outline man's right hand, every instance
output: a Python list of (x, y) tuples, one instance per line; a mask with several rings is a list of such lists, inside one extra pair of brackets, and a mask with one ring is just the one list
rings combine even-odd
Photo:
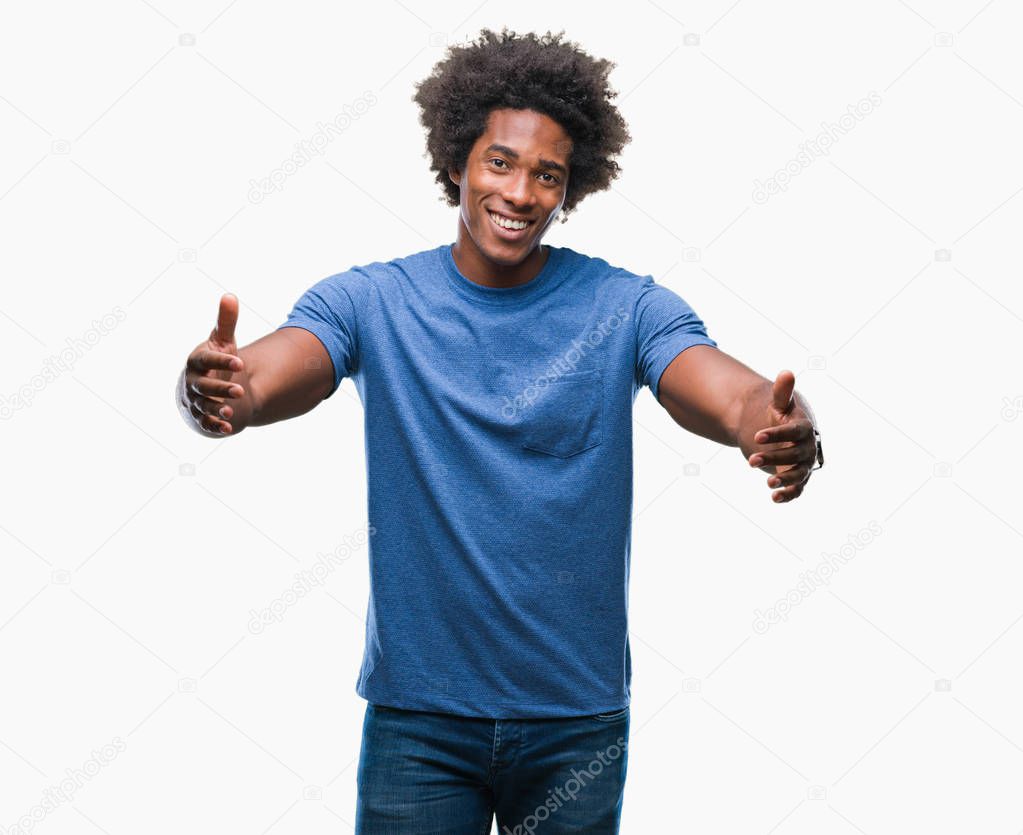
[(192, 429), (206, 437), (219, 438), (239, 433), (249, 426), (260, 426), (302, 415), (323, 401), (334, 389), (334, 373), (332, 359), (318, 336), (300, 326), (280, 327), (239, 349), (234, 339), (240, 302), (232, 293), (221, 296), (217, 323), (210, 335), (189, 354), (186, 366), (179, 375), (176, 395), (179, 412)]
[(247, 393), (241, 382), (247, 382), (244, 362), (239, 355), (235, 337), (235, 327), (238, 319), (239, 303), (236, 295), (226, 294), (221, 297), (217, 322), (208, 339), (200, 343), (188, 356), (179, 391), (179, 404), (183, 415), (188, 415), (196, 425), (210, 434), (227, 435), (234, 431), (231, 420), (240, 404), (245, 409), (243, 401)]

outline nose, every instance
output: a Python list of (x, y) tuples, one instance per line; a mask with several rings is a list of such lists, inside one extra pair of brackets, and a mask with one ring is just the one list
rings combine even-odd
[(535, 196), (533, 190), (533, 183), (530, 173), (524, 169), (520, 169), (511, 176), (505, 178), (502, 196), (506, 202), (520, 209), (527, 209), (533, 206), (535, 202)]

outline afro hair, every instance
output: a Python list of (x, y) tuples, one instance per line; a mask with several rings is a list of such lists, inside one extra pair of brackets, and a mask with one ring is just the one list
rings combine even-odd
[(545, 114), (558, 123), (572, 140), (567, 191), (560, 215), (563, 223), (581, 200), (589, 194), (607, 189), (621, 170), (614, 158), (631, 139), (625, 121), (611, 100), (618, 94), (608, 86), (608, 74), (615, 64), (607, 59), (596, 59), (569, 41), (562, 41), (564, 32), (539, 36), (533, 33), (518, 35), (505, 27), (500, 34), (484, 28), (476, 39), (460, 46), (449, 46), (444, 59), (437, 64), (430, 75), (417, 84), (413, 99), (420, 107), (420, 120), (427, 133), (427, 154), (448, 205), (459, 206), (459, 187), (448, 177), (448, 169), (463, 170), (473, 143), (485, 132), (489, 113), (495, 108), (530, 109)]

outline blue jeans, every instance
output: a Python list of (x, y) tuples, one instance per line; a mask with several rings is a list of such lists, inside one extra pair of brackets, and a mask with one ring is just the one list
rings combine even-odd
[(358, 770), (357, 835), (487, 835), (496, 814), (499, 835), (548, 835), (571, 832), (599, 835), (618, 834), (626, 771), (630, 708), (611, 713), (563, 718), (531, 719), (492, 719), (401, 709), (367, 703)]

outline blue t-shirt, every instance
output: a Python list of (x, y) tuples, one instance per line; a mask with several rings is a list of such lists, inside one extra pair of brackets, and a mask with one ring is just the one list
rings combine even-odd
[(561, 717), (621, 709), (630, 703), (631, 662), (627, 618), (633, 485), (632, 408), (641, 386), (648, 385), (656, 398), (660, 376), (675, 356), (694, 344), (717, 346), (692, 308), (675, 292), (655, 281), (563, 247), (547, 246), (548, 257), (533, 280), (513, 288), (487, 288), (462, 275), (446, 244), (405, 257), (356, 267), (320, 280), (300, 297), (282, 327), (302, 327), (320, 338), (333, 362), (334, 392), (344, 377), (351, 377), (363, 403), (368, 491), (370, 588), (364, 654), (355, 692), (370, 702), (402, 708), (495, 718)]

